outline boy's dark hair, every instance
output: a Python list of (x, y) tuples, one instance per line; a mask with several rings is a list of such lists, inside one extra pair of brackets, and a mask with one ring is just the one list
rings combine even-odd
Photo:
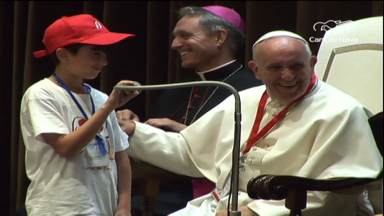
[[(74, 44), (68, 45), (64, 47), (63, 48), (69, 51), (71, 54), (76, 55), (82, 46), (89, 45), (89, 44), (76, 43)], [(50, 56), (55, 66), (57, 66), (60, 64), (60, 60), (57, 57), (56, 52), (53, 52)], [(94, 51), (95, 50), (99, 50), (105, 52), (107, 52), (108, 48), (107, 50), (108, 45), (95, 45)]]
[[(85, 45), (86, 44), (75, 43), (77, 44), (73, 44), (63, 47), (63, 48), (69, 51), (71, 54), (76, 55), (81, 47)], [(53, 52), (50, 56), (50, 57), (52, 60), (55, 66), (58, 66), (60, 64), (60, 60), (57, 57), (56, 52)]]

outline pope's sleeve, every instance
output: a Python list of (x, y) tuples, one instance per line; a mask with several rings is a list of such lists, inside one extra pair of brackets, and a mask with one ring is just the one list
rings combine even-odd
[(172, 172), (193, 177), (202, 177), (202, 175), (192, 162), (187, 152), (187, 143), (183, 136), (179, 133), (170, 132), (166, 132), (162, 130), (140, 122), (135, 122), (136, 126), (134, 134), (130, 136), (130, 148), (127, 149), (128, 154), (132, 157), (149, 163)]
[[(367, 177), (375, 178), (380, 170), (383, 168), (383, 160), (378, 150), (376, 145), (368, 123), (368, 117), (364, 108), (356, 106), (332, 116), (318, 124), (317, 137), (309, 155), (308, 160), (300, 170), (298, 175), (310, 178), (319, 179), (325, 179), (343, 177)], [(309, 191), (307, 194), (307, 204), (306, 209), (302, 211), (304, 216), (315, 216), (334, 215), (343, 216), (356, 215), (359, 197), (361, 196), (366, 186), (362, 186), (341, 191), (333, 192), (325, 192)], [(250, 208), (261, 216), (281, 216), (289, 214), (289, 210), (285, 208), (285, 200), (279, 201), (255, 200), (247, 205)]]
[(144, 123), (136, 122), (136, 127), (134, 132), (130, 137), (130, 147), (127, 151), (130, 156), (149, 163), (164, 169), (180, 174), (195, 177), (206, 177), (213, 181), (217, 179), (217, 174), (215, 160), (215, 155), (216, 149), (220, 143), (219, 135), (222, 127), (222, 120), (225, 115), (226, 103), (222, 103), (209, 111), (195, 122), (179, 133), (171, 132), (166, 132), (160, 129), (151, 126)]

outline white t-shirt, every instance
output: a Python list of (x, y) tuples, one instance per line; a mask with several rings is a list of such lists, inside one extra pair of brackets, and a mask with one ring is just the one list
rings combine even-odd
[[(42, 134), (47, 133), (68, 134), (79, 128), (85, 121), (82, 113), (67, 91), (47, 79), (43, 79), (28, 88), (23, 97), (21, 104), (20, 118), (21, 124), (21, 130), (26, 149), (25, 161), (27, 177), (32, 181), (28, 188), (26, 200), (26, 207), (29, 216), (56, 215), (96, 214), (112, 216), (116, 210), (118, 200), (116, 163), (113, 157), (115, 152), (126, 150), (129, 146), (127, 135), (123, 132), (117, 122), (116, 113), (112, 112), (98, 134), (101, 136), (109, 153), (105, 156), (100, 155), (94, 139), (79, 155), (71, 158), (65, 158), (56, 153), (52, 147), (45, 142)], [(82, 95), (73, 93), (89, 119), (91, 115), (91, 96), (94, 102), (96, 111), (104, 104), (109, 96), (91, 87), (90, 95), (86, 94)]]

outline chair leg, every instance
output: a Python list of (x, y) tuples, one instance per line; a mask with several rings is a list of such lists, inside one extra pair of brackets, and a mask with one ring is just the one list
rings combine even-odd
[(17, 211), (15, 214), (15, 216), (27, 216), (27, 213), (25, 204), (23, 204)]
[(155, 199), (154, 197), (144, 196), (143, 199), (144, 204), (144, 208), (142, 214), (143, 212), (142, 216), (154, 216), (155, 208)]
[(288, 216), (302, 216), (302, 214), (301, 210), (305, 209), (306, 208), (307, 196), (307, 192), (304, 190), (289, 190), (288, 195), (285, 201), (285, 204), (286, 208), (290, 210), (290, 215)]
[(160, 181), (156, 179), (146, 179), (143, 190), (143, 203), (144, 207), (143, 212), (143, 216), (154, 216), (155, 214), (155, 202), (156, 198), (159, 194)]
[(301, 210), (297, 211), (293, 210), (291, 210), (289, 216), (302, 216), (302, 214)]

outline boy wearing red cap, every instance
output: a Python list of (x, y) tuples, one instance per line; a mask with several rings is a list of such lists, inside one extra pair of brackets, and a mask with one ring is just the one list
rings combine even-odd
[[(26, 200), (26, 208), (29, 216), (40, 215), (108, 215), (131, 216), (131, 171), (129, 159), (125, 151), (129, 146), (126, 135), (120, 130), (114, 109), (123, 105), (139, 93), (128, 95), (121, 91), (113, 91), (109, 96), (83, 83), (83, 79), (95, 79), (107, 63), (104, 47), (135, 35), (111, 32), (98, 20), (87, 13), (68, 17), (63, 17), (57, 20), (46, 29), (43, 41), (46, 49), (34, 53), (36, 58), (47, 56), (51, 57), (56, 67), (52, 76), (39, 81), (28, 88), (22, 98), (20, 118), (22, 134), (26, 149), (26, 173), (31, 182), (28, 188)], [(135, 84), (131, 81), (120, 81), (119, 85), (124, 84), (128, 85)]]

